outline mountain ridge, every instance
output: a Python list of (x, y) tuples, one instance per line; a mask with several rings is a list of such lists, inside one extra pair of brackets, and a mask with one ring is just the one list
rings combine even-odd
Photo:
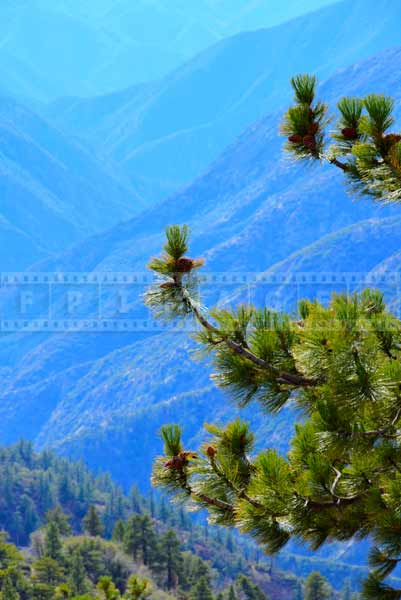
[[(297, 72), (313, 72), (324, 80), (338, 69), (345, 68), (401, 41), (396, 24), (401, 17), (401, 7), (388, 0), (379, 0), (380, 6), (372, 0), (358, 0), (352, 3), (344, 0), (272, 28), (242, 33), (218, 42), (142, 92), (135, 90), (131, 99), (125, 90), (122, 94), (120, 108), (116, 109), (117, 97), (111, 96), (95, 101), (70, 101), (65, 107), (66, 112), (60, 114), (60, 103), (56, 104), (54, 112), (51, 106), (46, 113), (63, 127), (86, 139), (90, 145), (99, 147), (104, 156), (113, 157), (122, 167), (128, 176), (143, 177), (148, 183), (148, 197), (160, 199), (176, 191), (204, 172), (207, 167), (245, 128), (269, 113), (275, 112), (290, 100), (289, 78)], [(330, 38), (339, 50), (334, 54), (326, 44)], [(110, 114), (104, 119), (104, 103), (109, 103)], [(102, 110), (96, 111), (100, 102)]]
[[(5, 246), (7, 240), (8, 252), (3, 255), (1, 270), (20, 270), (49, 254), (54, 254), (86, 236), (106, 228), (134, 214), (140, 209), (142, 201), (139, 194), (112, 167), (99, 161), (77, 142), (55, 128), (36, 113), (10, 98), (0, 96), (0, 179), (3, 192), (0, 202), (0, 238)], [(15, 239), (9, 234), (14, 231)]]
[[(192, 230), (192, 253), (207, 258), (207, 268), (213, 273), (259, 273), (282, 270), (291, 271), (296, 261), (308, 261), (318, 273), (323, 267), (320, 258), (334, 243), (343, 244), (341, 256), (359, 242), (360, 269), (370, 271), (395, 252), (399, 239), (399, 220), (396, 207), (383, 207), (366, 199), (352, 202), (346, 193), (339, 173), (329, 166), (319, 170), (305, 170), (283, 158), (280, 140), (276, 133), (277, 115), (266, 117), (252, 126), (220, 156), (203, 177), (199, 178), (188, 188), (131, 220), (86, 240), (57, 258), (46, 259), (33, 267), (33, 271), (66, 272), (142, 272), (149, 257), (158, 252), (162, 243), (164, 226), (171, 223), (171, 214), (179, 222), (188, 222)], [(180, 416), (181, 401), (194, 416), (188, 387), (180, 387), (182, 378), (191, 386), (196, 382), (219, 412), (224, 403), (222, 394), (209, 385), (209, 369), (200, 369), (188, 359), (192, 346), (182, 338), (187, 334), (152, 335), (143, 333), (69, 333), (49, 335), (44, 332), (39, 335), (15, 333), (0, 340), (0, 361), (3, 373), (3, 405), (0, 410), (1, 436), (11, 442), (23, 423), (25, 436), (34, 436), (41, 446), (48, 444), (68, 453), (85, 453), (88, 460), (114, 461), (106, 442), (95, 451), (91, 431), (105, 439), (120, 419), (119, 414), (128, 403), (132, 412), (130, 433), (125, 433), (123, 445), (128, 457), (135, 432), (143, 430), (138, 421), (142, 402), (153, 416), (143, 443), (134, 447), (145, 449), (167, 415), (160, 400), (171, 397), (171, 418)], [(401, 61), (401, 51), (397, 49), (380, 56), (383, 87), (399, 95), (401, 81), (394, 88), (394, 79), (386, 65)], [(148, 319), (140, 296), (146, 284), (140, 282), (128, 290), (131, 295), (126, 319)], [(224, 283), (206, 285), (204, 302), (210, 306), (222, 298), (231, 297), (240, 284)], [(366, 236), (358, 241), (358, 235), (371, 227), (378, 241), (382, 231), (391, 234), (393, 242), (386, 257), (384, 246), (376, 256)], [(345, 74), (341, 73), (325, 84), (333, 97), (339, 88), (346, 94)], [(135, 468), (144, 474), (151, 466), (152, 450), (145, 457), (139, 452)], [(354, 88), (360, 72), (361, 78), (369, 61), (349, 70), (349, 82)], [(199, 413), (192, 421), (189, 435), (198, 436), (202, 422), (208, 415)], [(83, 318), (96, 316), (96, 306), (89, 301), (83, 307)], [(172, 373), (172, 388), (164, 387), (161, 364), (164, 372)], [(11, 291), (4, 290), (0, 300), (4, 308), (13, 296)], [(145, 371), (155, 383), (148, 389), (140, 374)], [(23, 416), (28, 412), (35, 416), (35, 432)], [(112, 319), (115, 310), (106, 297), (105, 309)], [(351, 268), (342, 260), (338, 254), (338, 269)], [(85, 414), (92, 424), (84, 435)], [(62, 304), (62, 292), (55, 293), (55, 301)], [(97, 411), (87, 411), (84, 405), (97, 406)], [(155, 360), (146, 355), (153, 347)], [(9, 361), (9, 354), (15, 357), (15, 367)], [(273, 287), (268, 298), (275, 300)], [(10, 414), (10, 405), (19, 407)], [(77, 417), (73, 428), (72, 415)], [(401, 105), (397, 103), (397, 116)]]

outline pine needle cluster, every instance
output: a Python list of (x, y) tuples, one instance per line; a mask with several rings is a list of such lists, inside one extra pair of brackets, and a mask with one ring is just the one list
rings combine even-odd
[(333, 120), (328, 117), (328, 108), (326, 104), (316, 100), (316, 78), (308, 75), (299, 75), (290, 80), (295, 94), (294, 103), (284, 115), (281, 131), (287, 138), (285, 149), (295, 159), (326, 160), (342, 170), (353, 192), (367, 194), (382, 202), (401, 202), (401, 134), (390, 130), (394, 124), (393, 110), (395, 105), (392, 99), (383, 95), (371, 94), (363, 98), (344, 97), (337, 103), (338, 117), (333, 130), (328, 133), (327, 126)]

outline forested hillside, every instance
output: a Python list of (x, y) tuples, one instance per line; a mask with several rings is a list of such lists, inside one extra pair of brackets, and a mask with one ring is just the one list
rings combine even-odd
[(9, 579), (22, 598), (53, 598), (58, 589), (68, 586), (72, 594), (93, 593), (101, 577), (110, 577), (122, 594), (131, 576), (136, 575), (149, 579), (149, 592), (154, 597), (164, 597), (163, 593), (176, 597), (202, 600), (204, 594), (227, 590), (232, 584), (250, 600), (264, 600), (264, 593), (273, 591), (279, 599), (294, 596), (301, 582), (283, 572), (272, 570), (269, 560), (259, 561), (262, 555), (252, 544), (220, 529), (210, 528), (203, 520), (193, 521), (182, 507), (173, 508), (167, 500), (151, 496), (145, 499), (134, 486), (127, 496), (106, 474), (93, 475), (82, 463), (74, 463), (58, 458), (52, 452), (35, 453), (30, 442), (22, 441), (12, 447), (0, 447), (0, 530), (7, 532), (12, 542), (23, 548), (22, 555), (5, 543), (5, 535), (0, 538), (0, 552), (3, 558), (0, 580)]

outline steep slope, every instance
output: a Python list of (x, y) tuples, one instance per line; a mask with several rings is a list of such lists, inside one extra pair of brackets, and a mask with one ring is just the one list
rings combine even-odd
[[(0, 360), (2, 376), (2, 402), (0, 408), (0, 438), (10, 442), (21, 434), (35, 439), (40, 446), (51, 445), (74, 456), (83, 455), (94, 465), (104, 463), (126, 482), (135, 471), (145, 486), (154, 450), (154, 437), (160, 424), (170, 419), (186, 424), (188, 437), (195, 439), (205, 418), (224, 418), (223, 396), (210, 385), (207, 369), (191, 362), (189, 356), (191, 346), (186, 334), (170, 330), (159, 334), (142, 306), (141, 292), (144, 286), (144, 269), (149, 256), (159, 251), (165, 226), (172, 222), (189, 222), (193, 233), (193, 253), (206, 256), (208, 269), (220, 275), (206, 286), (205, 302), (209, 305), (232, 295), (247, 282), (251, 285), (257, 272), (279, 273), (336, 271), (337, 277), (344, 271), (369, 272), (397, 251), (401, 242), (399, 208), (378, 206), (368, 200), (351, 201), (342, 185), (341, 175), (329, 168), (310, 170), (292, 164), (281, 156), (281, 143), (276, 134), (277, 116), (266, 118), (249, 129), (211, 167), (207, 174), (181, 193), (130, 221), (89, 239), (55, 259), (48, 260), (35, 267), (36, 271), (73, 274), (70, 279), (62, 277), (53, 288), (53, 320), (46, 326), (52, 329), (69, 316), (64, 312), (67, 291), (82, 292), (82, 300), (72, 318), (72, 332), (47, 333), (42, 325), (40, 334), (11, 333), (0, 341)], [(401, 64), (401, 53), (399, 48), (374, 59), (374, 65), (382, 63), (382, 91), (400, 94), (401, 78), (396, 81), (387, 65)], [(329, 95), (341, 87), (341, 93), (347, 93), (347, 82), (356, 91), (358, 76), (362, 79), (372, 60), (339, 75), (342, 85), (334, 79), (326, 84)], [(295, 295), (276, 283), (262, 287), (258, 302), (295, 301)], [(271, 420), (267, 434), (284, 448), (288, 439), (288, 418), (284, 412), (277, 421)], [(20, 286), (4, 285), (1, 299), (3, 315), (12, 317)], [(32, 289), (38, 296), (38, 311), (44, 313), (46, 290)], [(127, 309), (122, 314), (116, 300), (122, 290), (127, 293)], [(309, 286), (299, 286), (298, 293), (316, 294), (313, 283)], [(340, 287), (338, 279), (319, 290), (319, 294)], [(124, 320), (136, 320), (136, 330), (131, 324), (124, 330)], [(86, 278), (73, 276), (79, 272), (92, 274)], [(99, 320), (99, 297), (103, 300)]]
[(139, 197), (130, 185), (123, 183), (110, 166), (95, 159), (79, 144), (60, 132), (30, 110), (8, 98), (0, 97), (0, 183), (2, 191), (0, 202), (0, 236), (2, 247), (8, 250), (2, 254), (1, 270), (20, 270), (51, 252), (58, 251), (83, 238), (133, 215), (142, 206)]
[(2, 55), (0, 65), (2, 80), (11, 93), (44, 100), (70, 94), (89, 96), (119, 89), (140, 81), (147, 81), (164, 75), (195, 54), (218, 40), (241, 30), (272, 25), (335, 0), (288, 0), (285, 4), (275, 1), (267, 6), (264, 2), (248, 2), (244, 0), (217, 2), (202, 0), (195, 3), (137, 0), (74, 2), (62, 0), (2, 0), (0, 7), (0, 34), (2, 42)]
[(269, 305), (274, 306), (281, 310), (291, 310), (301, 298), (315, 298), (324, 303), (328, 301), (333, 292), (350, 292), (367, 287), (379, 287), (385, 292), (387, 301), (392, 302), (398, 298), (399, 278), (392, 278), (399, 251), (401, 239), (401, 216), (366, 220), (335, 232), (300, 250), (274, 266), (258, 277), (258, 282), (245, 291), (241, 290), (235, 298), (236, 303), (250, 297), (258, 306), (268, 301)]
[(138, 89), (128, 90), (117, 96), (112, 95), (97, 101), (70, 99), (49, 107), (49, 114), (66, 128), (86, 137), (106, 154), (117, 159), (129, 175), (143, 177), (148, 180), (149, 195), (158, 196), (172, 192), (201, 173), (209, 163), (251, 123), (269, 112), (274, 111), (289, 99), (290, 89), (287, 81), (295, 72), (312, 71), (322, 78), (328, 77), (337, 69), (346, 67), (383, 49), (401, 42), (397, 24), (401, 18), (401, 5), (390, 0), (345, 0), (273, 28), (243, 33), (217, 43), (154, 85), (138, 93)]

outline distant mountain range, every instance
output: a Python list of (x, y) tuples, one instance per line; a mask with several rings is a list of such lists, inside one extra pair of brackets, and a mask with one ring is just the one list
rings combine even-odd
[[(260, 285), (253, 291), (258, 301), (293, 308), (296, 295), (313, 296), (344, 288), (340, 280), (342, 271), (373, 272), (391, 266), (393, 255), (398, 255), (401, 242), (401, 218), (398, 207), (382, 207), (367, 199), (352, 202), (343, 188), (341, 175), (329, 167), (308, 169), (291, 163), (281, 154), (281, 141), (276, 134), (278, 115), (272, 115), (253, 125), (210, 167), (206, 174), (180, 193), (133, 219), (85, 241), (55, 259), (51, 258), (35, 266), (33, 270), (55, 272), (142, 272), (150, 256), (160, 250), (164, 227), (172, 221), (189, 224), (193, 234), (192, 253), (206, 257), (208, 271), (228, 274), (228, 282), (207, 286), (205, 301), (209, 306), (222, 297), (243, 297), (241, 278), (230, 284), (232, 274), (264, 272), (269, 276), (302, 272), (316, 274), (329, 271), (340, 279), (317, 286), (314, 282), (286, 287), (277, 280), (274, 285)], [(172, 420), (184, 423), (187, 437), (195, 442), (199, 438), (203, 420), (225, 418), (225, 400), (209, 381), (209, 370), (193, 362), (189, 355), (192, 345), (186, 334), (170, 332), (159, 335), (140, 333), (118, 333), (14, 334), (3, 337), (0, 344), (0, 359), (2, 378), (2, 402), (0, 408), (0, 437), (3, 442), (13, 441), (22, 435), (36, 440), (39, 446), (50, 445), (75, 457), (84, 456), (91, 465), (109, 468), (123, 483), (137, 477), (143, 486), (147, 484), (158, 429), (163, 422)], [(338, 74), (324, 84), (322, 91), (331, 101), (340, 93), (367, 91), (365, 73), (372, 72), (372, 86), (378, 85), (374, 75), (381, 73), (380, 89), (397, 97), (401, 94), (401, 81), (393, 76), (401, 62), (401, 51), (398, 47)], [(288, 440), (288, 415), (285, 411), (276, 419), (270, 419), (264, 434), (284, 450)], [(144, 285), (139, 282), (131, 291), (128, 318), (147, 318), (140, 295)], [(79, 311), (80, 319), (96, 319), (98, 306), (90, 294)], [(2, 295), (3, 312), (9, 309), (13, 291), (5, 288)], [(105, 291), (104, 310), (112, 319), (118, 316)], [(61, 288), (54, 295), (55, 308), (61, 310), (64, 294)], [(355, 289), (361, 283), (350, 281), (349, 289)]]
[(2, 83), (11, 94), (45, 101), (63, 95), (91, 96), (121, 89), (137, 82), (148, 81), (163, 76), (196, 53), (225, 37), (243, 30), (271, 26), (334, 1), (329, 0), (288, 0), (284, 3), (277, 0), (228, 0), (187, 2), (183, 0), (172, 0), (168, 3), (149, 0), (118, 0), (89, 0), (74, 2), (67, 0), (2, 0), (0, 7), (0, 36), (1, 42), (0, 71)]
[(8, 250), (2, 253), (1, 270), (21, 270), (38, 260), (61, 250), (91, 234), (109, 227), (139, 211), (143, 205), (139, 194), (132, 183), (125, 182), (122, 176), (117, 175), (118, 169), (95, 158), (80, 144), (48, 123), (34, 112), (11, 99), (0, 97), (0, 244)]
[(345, 0), (272, 28), (242, 33), (220, 41), (159, 81), (143, 86), (135, 86), (118, 93), (87, 100), (72, 97), (59, 100), (45, 109), (45, 114), (56, 120), (59, 126), (83, 138), (92, 148), (117, 161), (128, 176), (143, 180), (148, 201), (153, 202), (172, 193), (204, 172), (208, 165), (253, 122), (283, 107), (290, 98), (289, 78), (297, 72), (313, 72), (324, 80), (339, 69), (346, 68), (383, 50), (401, 43), (398, 24), (401, 20), (401, 4), (390, 0)]

